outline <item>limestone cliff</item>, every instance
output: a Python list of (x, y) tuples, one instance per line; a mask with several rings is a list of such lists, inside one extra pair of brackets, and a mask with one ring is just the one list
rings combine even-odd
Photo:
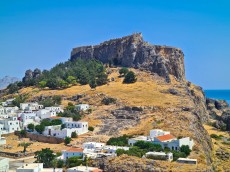
[(120, 66), (131, 67), (149, 71), (165, 78), (167, 82), (171, 82), (170, 81), (169, 75), (173, 75), (177, 80), (181, 81), (185, 81), (184, 58), (184, 54), (180, 49), (172, 47), (166, 46), (152, 45), (144, 41), (141, 33), (137, 33), (135, 34), (117, 39), (113, 39), (102, 43), (100, 45), (90, 46), (86, 46), (74, 48), (71, 53), (71, 60), (78, 58), (94, 58), (105, 63), (116, 66)]

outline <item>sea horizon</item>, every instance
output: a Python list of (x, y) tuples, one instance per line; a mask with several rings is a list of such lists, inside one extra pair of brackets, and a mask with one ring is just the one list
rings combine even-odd
[(228, 102), (229, 105), (230, 103), (230, 89), (208, 89), (204, 90), (206, 97), (209, 98), (221, 100), (224, 100)]

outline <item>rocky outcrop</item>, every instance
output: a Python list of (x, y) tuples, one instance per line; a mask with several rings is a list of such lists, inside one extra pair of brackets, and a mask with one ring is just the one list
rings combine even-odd
[(153, 45), (148, 43), (143, 40), (141, 32), (135, 34), (117, 39), (113, 39), (102, 43), (100, 45), (90, 46), (86, 46), (74, 48), (71, 53), (71, 60), (79, 58), (89, 59), (94, 58), (106, 64), (117, 66), (121, 66), (137, 68), (144, 70), (150, 71), (159, 75), (165, 78), (167, 82), (170, 82), (170, 78), (169, 75), (173, 75), (177, 80), (181, 81), (185, 81), (184, 58), (184, 54), (180, 49), (172, 47), (166, 46)]
[(206, 100), (207, 108), (209, 114), (211, 118), (217, 120), (215, 123), (215, 127), (223, 130), (227, 130), (230, 131), (230, 108), (228, 104), (225, 100), (219, 100), (207, 98)]
[(25, 72), (25, 76), (24, 76), (22, 81), (25, 83), (33, 79), (38, 78), (41, 74), (41, 70), (36, 68), (34, 71), (30, 70), (30, 69)]

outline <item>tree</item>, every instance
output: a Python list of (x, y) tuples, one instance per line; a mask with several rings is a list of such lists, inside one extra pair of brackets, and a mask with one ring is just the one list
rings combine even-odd
[(28, 94), (23, 94), (16, 96), (12, 103), (14, 106), (20, 107), (20, 103), (24, 103), (27, 99), (28, 98)]
[(42, 149), (41, 151), (36, 151), (35, 154), (36, 161), (34, 162), (39, 163), (43, 163), (45, 168), (53, 167), (52, 166), (52, 162), (55, 158), (55, 155), (53, 151), (49, 148), (44, 148), (46, 149)]
[(26, 131), (25, 130), (21, 130), (20, 133), (20, 137), (26, 137)]
[(150, 142), (140, 141), (138, 141), (133, 145), (141, 149), (148, 151), (157, 151), (158, 152), (163, 150), (161, 145), (159, 144), (154, 144)]
[(49, 123), (52, 125), (61, 125), (62, 123), (63, 122), (59, 119), (54, 119)]
[(57, 89), (59, 86), (59, 82), (57, 78), (50, 78), (52, 79), (48, 80), (46, 86), (50, 88), (51, 89)]
[(90, 85), (91, 89), (95, 89), (97, 85), (95, 79), (91, 79), (89, 82), (89, 87)]
[(120, 69), (119, 72), (120, 76), (124, 76), (129, 72), (128, 68), (124, 67)]
[(23, 147), (23, 152), (26, 153), (27, 146), (28, 147), (33, 143), (25, 142), (21, 142), (23, 143), (19, 143), (18, 146), (19, 147)]
[(11, 94), (18, 92), (19, 88), (20, 89), (17, 84), (18, 83), (14, 83), (9, 85), (8, 84), (7, 90), (8, 88), (8, 93)]
[(192, 151), (190, 150), (188, 145), (183, 145), (180, 147), (180, 151), (185, 153), (187, 157), (190, 153)]
[(41, 81), (40, 81), (38, 85), (40, 88), (45, 88), (47, 84), (47, 81), (43, 81), (45, 80)]
[(66, 128), (66, 124), (62, 124), (61, 126), (61, 130), (65, 128)]
[(58, 95), (54, 95), (52, 98), (53, 101), (55, 105), (60, 105), (62, 101), (62, 97)]
[(69, 84), (75, 85), (77, 82), (76, 83), (76, 78), (73, 76), (68, 76), (66, 80)]
[(77, 134), (76, 131), (71, 133), (71, 138), (77, 138)]
[(59, 80), (59, 86), (62, 88), (67, 88), (68, 86), (68, 82), (67, 82), (63, 80)]
[(82, 160), (81, 157), (75, 156), (73, 157), (71, 157), (66, 160), (66, 164), (67, 168), (69, 168), (81, 165), (82, 164)]
[(35, 127), (34, 124), (30, 123), (31, 124), (28, 124), (27, 128), (32, 131), (34, 131)]
[(71, 141), (72, 139), (69, 137), (65, 137), (64, 141), (65, 145), (68, 145)]
[(38, 133), (42, 134), (45, 129), (45, 126), (43, 125), (37, 125), (36, 124), (35, 129)]
[(135, 73), (133, 71), (129, 71), (125, 76), (125, 77), (123, 81), (123, 83), (135, 83), (137, 80)]
[(89, 131), (94, 131), (94, 127), (90, 126), (88, 128)]
[(117, 156), (119, 156), (123, 154), (126, 154), (126, 151), (123, 149), (117, 149), (116, 152)]
[(127, 146), (128, 144), (128, 136), (126, 135), (121, 136), (116, 138), (111, 137), (113, 138), (111, 138), (107, 141), (107, 145), (123, 146)]
[(63, 168), (64, 166), (64, 161), (60, 159), (58, 160), (57, 161), (57, 168)]

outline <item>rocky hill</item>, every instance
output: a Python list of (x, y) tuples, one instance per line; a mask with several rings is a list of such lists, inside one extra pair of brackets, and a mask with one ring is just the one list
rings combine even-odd
[[(145, 135), (149, 134), (149, 130), (159, 128), (170, 132), (177, 137), (184, 137), (188, 136), (195, 140), (195, 146), (189, 158), (194, 158), (198, 159), (197, 171), (214, 171), (214, 167), (219, 165), (214, 163), (214, 151), (212, 141), (207, 131), (204, 127), (204, 123), (208, 122), (211, 116), (218, 116), (217, 112), (221, 113), (220, 121), (227, 122), (229, 119), (226, 114), (228, 110), (225, 103), (206, 99), (205, 95), (201, 87), (195, 85), (185, 80), (184, 57), (183, 53), (180, 49), (166, 46), (151, 45), (143, 40), (142, 36), (140, 33), (125, 37), (104, 42), (99, 45), (74, 48), (71, 53), (71, 60), (78, 58), (82, 58), (89, 59), (94, 58), (101, 61), (105, 64), (109, 80), (108, 84), (100, 86), (93, 90), (87, 85), (82, 85), (78, 84), (65, 89), (61, 89), (51, 90), (46, 88), (26, 87), (18, 91), (21, 94), (25, 94), (29, 97), (27, 101), (35, 101), (59, 94), (63, 99), (62, 103), (65, 107), (70, 101), (75, 104), (84, 103), (90, 104), (93, 112), (84, 116), (81, 120), (89, 122), (89, 126), (93, 126), (95, 130), (82, 140), (79, 140), (79, 145), (85, 141), (102, 141), (106, 142), (112, 136), (120, 136), (124, 134), (133, 135)], [(96, 163), (103, 167), (105, 171), (123, 171), (127, 165), (132, 167), (131, 171), (151, 171), (152, 164), (156, 170), (167, 171), (171, 170), (175, 171), (182, 166), (176, 163), (162, 162), (153, 162), (146, 160), (126, 156), (108, 160), (106, 159)], [(120, 66), (126, 66), (137, 75), (137, 82), (132, 84), (124, 84), (119, 72)], [(33, 71), (28, 71), (24, 80), (33, 78), (37, 76), (38, 70)], [(111, 98), (116, 101), (108, 105), (103, 103), (103, 100)], [(186, 167), (187, 171), (195, 171), (189, 167)], [(15, 95), (5, 95), (5, 98), (11, 97)]]
[(169, 75), (173, 75), (176, 79), (180, 81), (184, 81), (185, 79), (184, 60), (184, 56), (183, 52), (179, 49), (174, 47), (164, 46), (152, 45), (144, 41), (141, 33), (137, 33), (135, 34), (117, 39), (113, 39), (102, 43), (100, 45), (90, 46), (86, 46), (74, 48), (71, 53), (71, 60), (78, 58), (94, 58), (105, 63), (116, 66), (122, 66), (136, 68), (143, 70), (150, 71), (159, 75), (165, 78), (167, 82), (170, 82), (170, 78)]
[(10, 84), (20, 80), (20, 79), (15, 77), (5, 76), (4, 78), (0, 79), (0, 90), (5, 88)]

